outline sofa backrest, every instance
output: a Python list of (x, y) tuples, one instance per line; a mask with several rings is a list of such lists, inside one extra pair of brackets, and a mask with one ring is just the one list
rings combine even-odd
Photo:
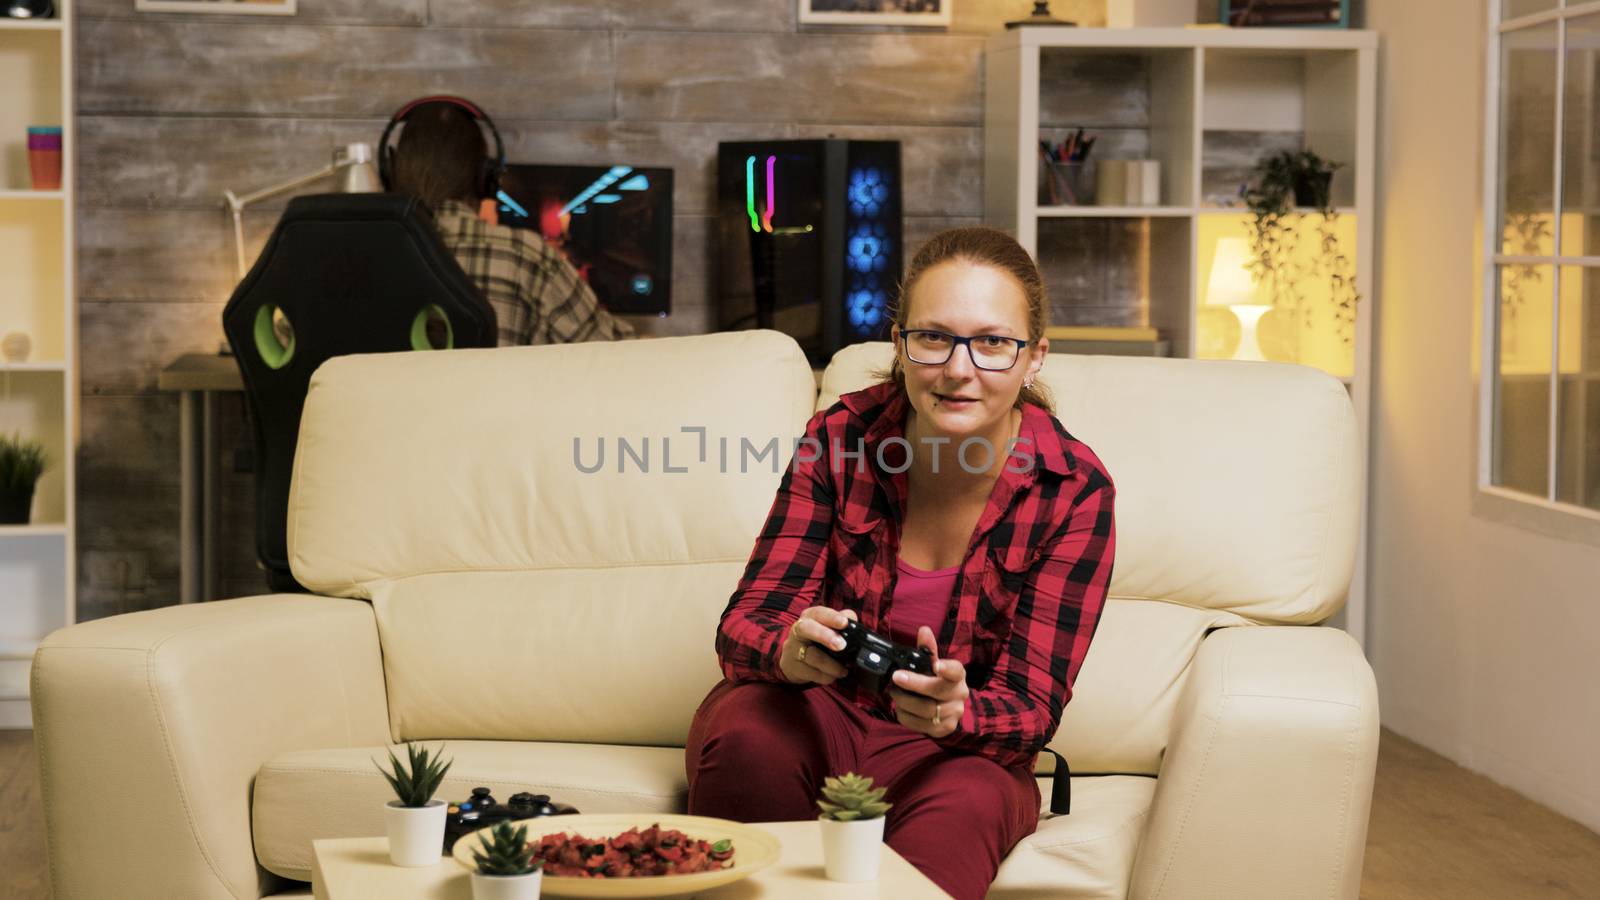
[[(1284, 364), (1050, 354), (1038, 380), (1054, 394), (1058, 419), (1101, 458), (1116, 485), (1117, 552), (1107, 606), (1054, 743), (1079, 772), (1156, 772), (1189, 660), (1208, 629), (1233, 625), (1313, 624), (1326, 620), (1342, 607), (1354, 567), (1363, 478), (1356, 419), (1342, 383), (1318, 370)], [(816, 406), (826, 409), (843, 393), (866, 387), (893, 360), (890, 343), (858, 344), (838, 352), (824, 374)]]
[(378, 617), (395, 739), (476, 738), (682, 745), (695, 705), (719, 677), (712, 647), (717, 619), (740, 576), (792, 448), (815, 404), (815, 377), (795, 341), (779, 333), (755, 331), (620, 343), (340, 357), (329, 361), (312, 378), (297, 449), (287, 534), (295, 578), (318, 593), (371, 599)]
[[(803, 354), (790, 338), (769, 331), (608, 344), (342, 357), (325, 364), (312, 380), (297, 453), (289, 522), (290, 557), (296, 577), (317, 592), (371, 599), (378, 617), (395, 739), (469, 738), (681, 745), (697, 702), (719, 677), (713, 654), (714, 625), (741, 573), (806, 419), (890, 361), (888, 344), (857, 345), (839, 352), (824, 375), (820, 396)], [(1313, 370), (1286, 365), (1051, 355), (1041, 380), (1054, 391), (1061, 421), (1099, 454), (1117, 484), (1118, 552), (1109, 601), (1055, 743), (1079, 772), (1156, 773), (1190, 661), (1208, 629), (1219, 627), (1320, 622), (1338, 610), (1352, 573), (1361, 481), (1354, 416), (1340, 383)]]

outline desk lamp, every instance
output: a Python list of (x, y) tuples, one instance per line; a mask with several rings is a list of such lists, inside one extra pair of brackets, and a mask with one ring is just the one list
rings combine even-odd
[(246, 273), (246, 266), (242, 225), (242, 212), (245, 207), (260, 200), (302, 187), (341, 172), (340, 193), (374, 193), (383, 191), (373, 160), (372, 147), (365, 143), (352, 143), (335, 150), (330, 164), (313, 172), (299, 176), (289, 181), (242, 196), (235, 195), (232, 191), (225, 191), (226, 203), (232, 214), (235, 240), (238, 276), (241, 280)]
[(1206, 306), (1230, 306), (1241, 325), (1238, 347), (1232, 359), (1262, 361), (1267, 358), (1262, 354), (1258, 338), (1258, 324), (1260, 319), (1273, 305), (1257, 303), (1258, 290), (1249, 270), (1250, 256), (1247, 239), (1239, 237), (1222, 237), (1218, 242), (1207, 286)]

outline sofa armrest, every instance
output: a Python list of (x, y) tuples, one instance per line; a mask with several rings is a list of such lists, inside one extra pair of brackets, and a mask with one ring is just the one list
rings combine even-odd
[(285, 750), (388, 744), (387, 702), (375, 616), (365, 601), (302, 595), (274, 595), (154, 610), (85, 623), (57, 631), (41, 644), (33, 661), (32, 700), (53, 895), (58, 900), (110, 897), (258, 898), (275, 877), (257, 868), (252, 842), (250, 806), (253, 780), (261, 764)]
[(1180, 700), (1158, 778), (1150, 820), (1135, 863), (1131, 898), (1225, 897), (1240, 900), (1311, 896), (1353, 899), (1358, 897), (1379, 737), (1378, 701), (1373, 671), (1355, 641), (1343, 631), (1325, 627), (1247, 626), (1215, 631), (1201, 643)]

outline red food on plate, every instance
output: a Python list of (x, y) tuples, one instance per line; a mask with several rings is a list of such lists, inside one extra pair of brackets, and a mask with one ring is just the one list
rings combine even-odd
[(682, 832), (653, 825), (646, 829), (632, 828), (608, 840), (594, 839), (562, 832), (546, 835), (535, 842), (530, 842), (547, 875), (558, 877), (591, 878), (641, 877), (698, 873), (731, 867), (734, 850), (730, 839), (713, 843), (688, 837)]

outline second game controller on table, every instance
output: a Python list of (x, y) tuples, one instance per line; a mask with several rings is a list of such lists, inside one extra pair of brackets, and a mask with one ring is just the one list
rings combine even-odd
[(473, 788), (471, 799), (448, 805), (445, 831), (444, 850), (446, 854), (450, 853), (457, 839), (476, 830), (505, 821), (514, 821), (545, 816), (576, 814), (579, 810), (569, 805), (551, 802), (549, 795), (521, 792), (513, 794), (505, 804), (497, 803), (488, 787)]

